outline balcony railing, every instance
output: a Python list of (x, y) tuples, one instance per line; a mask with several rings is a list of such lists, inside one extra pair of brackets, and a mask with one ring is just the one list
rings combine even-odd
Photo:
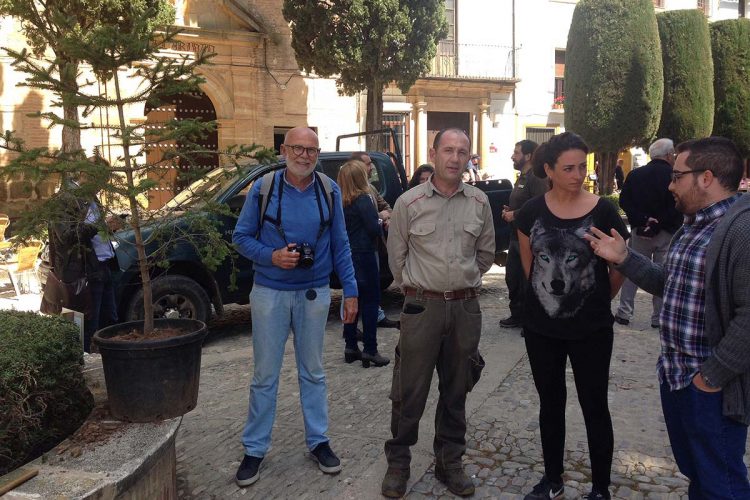
[[(425, 77), (433, 77), (475, 79), (488, 79), (503, 80), (513, 78), (513, 48), (508, 46), (468, 44), (460, 44), (447, 41), (441, 41), (438, 46), (437, 55), (433, 60), (431, 69)], [(516, 75), (518, 72), (518, 60), (516, 60)]]

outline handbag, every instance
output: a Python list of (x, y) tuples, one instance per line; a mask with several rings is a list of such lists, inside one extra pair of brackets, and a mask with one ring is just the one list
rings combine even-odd
[(40, 306), (40, 312), (47, 314), (60, 314), (63, 307), (87, 314), (91, 301), (90, 292), (88, 286), (87, 278), (83, 277), (69, 283), (61, 281), (52, 269), (48, 274), (44, 289)]

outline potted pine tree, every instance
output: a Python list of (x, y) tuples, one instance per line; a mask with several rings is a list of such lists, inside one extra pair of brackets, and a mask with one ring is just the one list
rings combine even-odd
[[(64, 181), (60, 191), (67, 195), (91, 197), (98, 193), (105, 213), (128, 212), (125, 223), (133, 235), (132, 241), (113, 241), (128, 245), (137, 258), (143, 294), (143, 320), (106, 327), (94, 334), (94, 342), (101, 352), (111, 411), (116, 418), (138, 422), (178, 416), (196, 407), (202, 342), (207, 332), (205, 323), (192, 319), (154, 319), (151, 278), (165, 253), (185, 240), (200, 251), (204, 261), (215, 266), (232, 253), (231, 243), (222, 238), (214, 215), (229, 215), (228, 209), (212, 203), (208, 192), (200, 213), (159, 212), (147, 209), (149, 192), (158, 185), (158, 178), (168, 168), (178, 166), (184, 183), (207, 172), (200, 168), (207, 156), (219, 154), (228, 176), (243, 164), (269, 157), (268, 151), (256, 145), (231, 148), (225, 152), (207, 151), (201, 141), (217, 124), (201, 119), (170, 119), (153, 128), (126, 118), (137, 105), (157, 109), (173, 96), (200, 91), (199, 66), (207, 64), (211, 54), (174, 52), (168, 48), (179, 32), (171, 27), (175, 12), (166, 0), (101, 1), (96, 3), (97, 19), (83, 27), (72, 17), (48, 15), (39, 18), (58, 20), (67, 41), (54, 52), (4, 49), (16, 69), (28, 75), (22, 85), (53, 92), (65, 113), (36, 113), (40, 118), (77, 133), (93, 129), (99, 132), (110, 154), (110, 161), (90, 161), (83, 150), (67, 147), (60, 150), (27, 147), (23, 138), (8, 130), (0, 140), (0, 147), (15, 153), (15, 158), (0, 174), (6, 178), (22, 174), (29, 180), (62, 179), (71, 174), (84, 173), (89, 181), (84, 185), (70, 187)], [(22, 236), (39, 234), (63, 212), (65, 196), (53, 196), (24, 215), (17, 225)], [(90, 73), (70, 75), (71, 68), (78, 72), (79, 65), (89, 65)], [(102, 116), (114, 116), (113, 122), (86, 122)], [(40, 3), (31, 8), (44, 10)], [(107, 234), (102, 221), (101, 235)]]

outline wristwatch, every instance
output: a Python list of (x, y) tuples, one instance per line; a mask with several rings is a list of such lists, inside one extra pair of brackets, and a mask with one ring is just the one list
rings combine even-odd
[(710, 388), (713, 389), (719, 389), (720, 387), (710, 381), (708, 377), (703, 373), (699, 372), (705, 385)]

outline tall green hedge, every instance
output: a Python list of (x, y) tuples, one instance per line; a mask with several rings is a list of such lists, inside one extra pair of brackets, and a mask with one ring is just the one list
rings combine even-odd
[(75, 431), (85, 419), (93, 407), (93, 399), (86, 386), (81, 372), (82, 360), (82, 350), (76, 325), (57, 317), (48, 317), (32, 313), (0, 310), (0, 476), (52, 448), (60, 441)]
[(711, 56), (711, 40), (707, 21), (704, 14), (696, 9), (688, 9), (663, 12), (657, 15), (657, 19), (661, 44), (664, 73), (664, 95), (661, 120), (657, 136), (671, 138), (677, 143), (690, 139), (710, 136), (713, 127), (714, 115), (713, 63)]
[(565, 77), (566, 97), (565, 108), (566, 129), (581, 135), (597, 153), (615, 153), (626, 147), (638, 144), (654, 135), (658, 128), (663, 98), (663, 76), (660, 44), (655, 13), (652, 0), (580, 0), (574, 11), (567, 42)]
[(750, 19), (744, 18), (713, 22), (710, 27), (714, 67), (714, 80), (715, 110), (712, 134), (730, 138), (735, 142), (744, 157), (750, 156)]

